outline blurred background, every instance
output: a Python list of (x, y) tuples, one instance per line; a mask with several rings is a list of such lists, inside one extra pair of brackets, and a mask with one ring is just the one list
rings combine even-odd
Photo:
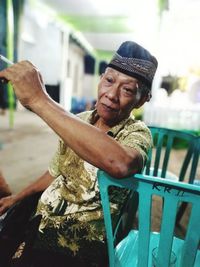
[[(158, 58), (159, 66), (152, 89), (153, 99), (141, 109), (135, 112), (135, 116), (144, 120), (148, 125), (163, 126), (176, 129), (183, 129), (199, 133), (200, 127), (200, 37), (198, 30), (200, 23), (199, 11), (200, 7), (200, 0), (122, 0), (18, 0), (1, 0), (0, 11), (0, 54), (7, 56), (10, 60), (17, 61), (25, 59), (32, 61), (39, 69), (43, 75), (48, 93), (53, 99), (61, 104), (66, 109), (76, 113), (93, 107), (96, 99), (97, 83), (100, 75), (104, 70), (113, 53), (123, 41), (132, 40), (146, 47)], [(14, 111), (21, 108), (14, 95), (12, 89), (5, 85), (1, 90), (1, 114), (9, 110), (9, 124), (12, 128), (14, 124)], [(5, 68), (5, 64), (0, 63), (0, 69)]]

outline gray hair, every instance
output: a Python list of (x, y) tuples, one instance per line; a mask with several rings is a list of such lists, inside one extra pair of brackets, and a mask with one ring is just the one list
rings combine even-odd
[(150, 100), (152, 96), (151, 92), (151, 88), (148, 86), (143, 82), (139, 80), (138, 81), (138, 86), (141, 90), (142, 95), (147, 95), (148, 97), (148, 102)]

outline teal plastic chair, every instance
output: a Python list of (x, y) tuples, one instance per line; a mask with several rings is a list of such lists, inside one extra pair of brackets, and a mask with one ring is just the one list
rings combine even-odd
[[(169, 259), (172, 250), (176, 254), (177, 260), (176, 267), (200, 267), (200, 253), (198, 249), (200, 242), (200, 187), (193, 185), (145, 175), (139, 174), (123, 179), (115, 179), (99, 169), (98, 174), (98, 180), (104, 216), (109, 257), (109, 267), (152, 267), (152, 252), (153, 248), (158, 247), (157, 261), (159, 262), (159, 267), (169, 267)], [(126, 188), (139, 194), (139, 200), (138, 215), (139, 221), (138, 230), (133, 229), (115, 246), (115, 238), (117, 234), (118, 226), (113, 231), (110, 207), (108, 189), (111, 185), (121, 188)], [(185, 240), (180, 239), (174, 236), (175, 221), (179, 203), (184, 201), (190, 203), (192, 207), (187, 228)], [(163, 198), (163, 208), (160, 232), (151, 232), (151, 208), (153, 194)]]
[[(149, 127), (153, 137), (153, 142), (154, 144), (153, 149), (150, 149), (148, 155), (149, 156), (143, 173), (149, 175), (175, 180), (188, 182), (189, 183), (193, 183), (195, 179), (198, 164), (199, 154), (199, 141), (199, 137), (191, 133), (185, 131), (175, 130), (165, 128), (155, 127)], [(174, 160), (171, 153), (173, 148), (183, 146), (187, 151), (184, 156), (181, 164), (179, 169), (176, 169), (176, 174), (171, 168), (170, 163)], [(187, 173), (189, 169), (189, 174)]]
[[(145, 167), (143, 173), (147, 175), (153, 175), (151, 176), (166, 178), (172, 180), (179, 181), (183, 181), (192, 184), (199, 184), (200, 180), (200, 177), (197, 177), (197, 170), (199, 158), (200, 150), (200, 137), (197, 136), (189, 132), (178, 130), (174, 130), (165, 128), (155, 127), (149, 127), (151, 131), (153, 138), (154, 147), (149, 150), (148, 159)], [(182, 147), (181, 146), (185, 149), (186, 153), (182, 157), (182, 163), (179, 158), (180, 165), (175, 170), (171, 167), (174, 166), (174, 159), (172, 156), (172, 149), (175, 148), (177, 149)], [(177, 216), (177, 223), (179, 223), (187, 206), (185, 203), (180, 206), (179, 212)]]

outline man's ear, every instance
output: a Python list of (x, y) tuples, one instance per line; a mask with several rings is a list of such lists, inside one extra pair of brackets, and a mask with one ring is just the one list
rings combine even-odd
[(149, 93), (142, 95), (140, 99), (136, 105), (135, 108), (140, 108), (145, 102), (149, 102), (151, 98), (151, 92), (147, 92)]

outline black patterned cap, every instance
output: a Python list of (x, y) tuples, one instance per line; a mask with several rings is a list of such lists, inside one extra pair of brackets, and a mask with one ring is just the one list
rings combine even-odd
[(138, 44), (132, 41), (127, 41), (123, 43), (122, 43), (118, 50), (117, 51), (108, 65), (108, 67), (110, 67), (118, 71), (135, 78), (144, 83), (150, 89), (151, 89), (152, 83), (157, 67), (158, 63), (155, 57), (150, 54), (150, 52)]

